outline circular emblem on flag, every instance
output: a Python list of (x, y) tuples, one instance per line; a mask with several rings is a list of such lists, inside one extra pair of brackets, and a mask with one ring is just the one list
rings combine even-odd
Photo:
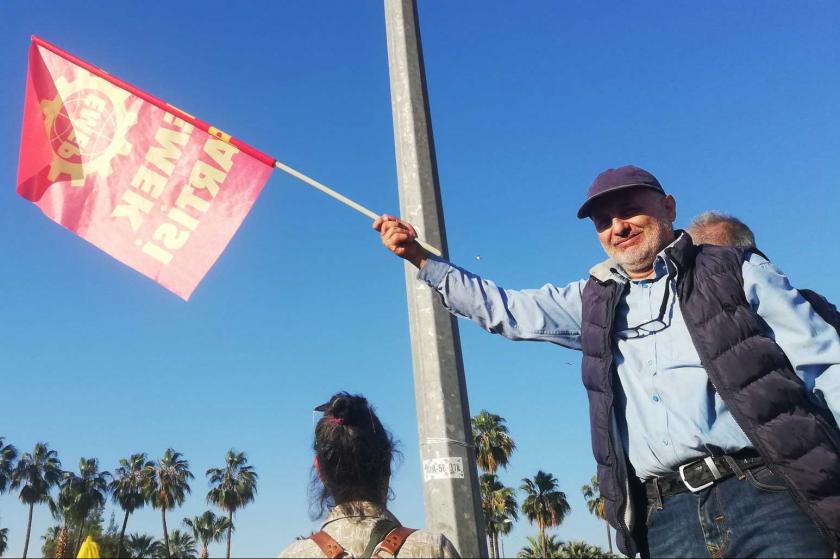
[(84, 186), (87, 176), (94, 174), (104, 178), (111, 174), (114, 157), (130, 155), (132, 147), (126, 134), (137, 121), (137, 113), (125, 108), (131, 94), (84, 70), (78, 70), (75, 78), (71, 81), (62, 76), (54, 81), (58, 93), (54, 99), (41, 102), (41, 108), (45, 117), (45, 127), (53, 155), (48, 176), (50, 181), (67, 180), (74, 187)]

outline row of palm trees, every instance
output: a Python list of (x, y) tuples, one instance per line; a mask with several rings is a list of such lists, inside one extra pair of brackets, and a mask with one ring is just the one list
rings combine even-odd
[[(93, 513), (90, 518), (91, 532), (99, 545), (101, 557), (164, 558), (168, 550), (174, 558), (193, 559), (198, 556), (197, 546), (201, 547), (200, 557), (204, 559), (209, 557), (209, 543), (222, 541), (228, 533), (229, 520), (225, 517), (216, 515), (211, 511), (205, 511), (202, 515), (184, 519), (183, 524), (189, 529), (189, 533), (178, 529), (173, 530), (169, 533), (168, 546), (161, 540), (156, 540), (152, 535), (135, 533), (126, 535), (123, 543), (119, 544), (116, 526), (113, 517), (107, 530), (103, 532), (101, 524), (101, 509)], [(68, 550), (62, 546), (62, 526), (55, 526), (48, 529), (42, 538), (45, 542), (42, 549), (43, 557), (72, 557)]]
[[(22, 558), (27, 558), (34, 505), (46, 504), (60, 525), (56, 539), (55, 557), (64, 557), (69, 537), (74, 537), (72, 557), (76, 554), (85, 532), (86, 520), (92, 512), (103, 508), (108, 496), (125, 512), (117, 546), (117, 556), (123, 556), (125, 532), (130, 514), (148, 504), (161, 511), (163, 534), (162, 544), (165, 557), (172, 558), (172, 540), (168, 531), (166, 513), (181, 505), (191, 491), (189, 483), (194, 477), (189, 468), (189, 463), (181, 453), (169, 447), (158, 461), (149, 460), (146, 453), (137, 453), (121, 460), (113, 475), (107, 471), (100, 471), (97, 458), (81, 458), (78, 473), (63, 470), (56, 451), (49, 448), (46, 443), (37, 443), (32, 451), (18, 455), (17, 449), (0, 437), (0, 493), (19, 490), (19, 500), (28, 507), (27, 531)], [(226, 513), (224, 528), (227, 533), (227, 558), (230, 552), (234, 513), (256, 499), (258, 476), (244, 454), (231, 449), (226, 454), (224, 467), (207, 469), (206, 474), (211, 488), (206, 500)], [(213, 519), (205, 513), (186, 524), (190, 529), (205, 528)], [(78, 527), (76, 534), (67, 534), (71, 522)], [(53, 498), (53, 489), (57, 489), (57, 496)]]
[[(571, 559), (611, 557), (616, 557), (611, 554), (605, 554), (601, 548), (580, 540), (575, 540), (564, 542), (558, 540), (556, 535), (549, 536), (544, 544), (536, 538), (530, 537), (527, 538), (528, 544), (519, 552), (518, 557), (527, 559), (534, 558)], [(543, 545), (546, 546), (544, 551)]]
[[(472, 418), (472, 432), (477, 464), (483, 473), (480, 478), (481, 499), (488, 542), (488, 550), (491, 558), (500, 558), (499, 537), (512, 531), (513, 523), (518, 520), (518, 508), (532, 524), (536, 524), (538, 531), (537, 538), (528, 538), (530, 544), (519, 552), (519, 557), (553, 557), (574, 556), (593, 557), (603, 555), (599, 548), (580, 542), (557, 542), (554, 536), (548, 536), (547, 530), (560, 525), (571, 510), (565, 493), (560, 491), (557, 479), (550, 473), (540, 470), (531, 478), (522, 478), (519, 490), (525, 495), (520, 508), (517, 504), (515, 489), (504, 485), (497, 476), (498, 468), (507, 468), (516, 445), (510, 434), (504, 417), (483, 410)], [(592, 483), (582, 488), (590, 512), (603, 519), (603, 501), (598, 490), (597, 479), (593, 477)], [(586, 551), (583, 555), (568, 555), (570, 551), (576, 553)], [(610, 556), (613, 548), (610, 542)]]
[[(155, 540), (152, 536), (145, 534), (130, 534), (126, 541), (121, 557), (144, 558), (153, 558), (166, 557), (167, 547), (162, 540)], [(196, 543), (196, 538), (175, 528), (169, 535), (168, 551), (176, 558), (193, 558), (197, 556)], [(203, 550), (201, 557), (208, 557)]]

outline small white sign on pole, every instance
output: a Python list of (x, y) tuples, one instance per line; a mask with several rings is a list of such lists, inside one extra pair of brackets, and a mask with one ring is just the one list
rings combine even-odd
[(439, 458), (427, 459), (423, 461), (423, 466), (424, 482), (439, 479), (443, 479), (464, 478), (464, 469), (463, 462), (461, 457), (441, 457)]

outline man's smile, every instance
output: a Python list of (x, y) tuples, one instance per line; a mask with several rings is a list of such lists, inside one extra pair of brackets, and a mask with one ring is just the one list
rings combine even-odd
[(642, 232), (638, 232), (622, 240), (621, 240), (614, 244), (615, 247), (621, 249), (625, 249), (639, 242), (640, 240), (639, 238)]

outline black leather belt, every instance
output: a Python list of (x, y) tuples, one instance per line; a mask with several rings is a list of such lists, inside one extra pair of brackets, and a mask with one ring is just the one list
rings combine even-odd
[(645, 481), (645, 488), (648, 499), (660, 502), (662, 498), (687, 491), (698, 492), (711, 486), (718, 481), (735, 475), (741, 479), (745, 477), (747, 470), (764, 465), (764, 461), (755, 451), (747, 450), (731, 455), (708, 457), (680, 466), (677, 472), (654, 478)]

